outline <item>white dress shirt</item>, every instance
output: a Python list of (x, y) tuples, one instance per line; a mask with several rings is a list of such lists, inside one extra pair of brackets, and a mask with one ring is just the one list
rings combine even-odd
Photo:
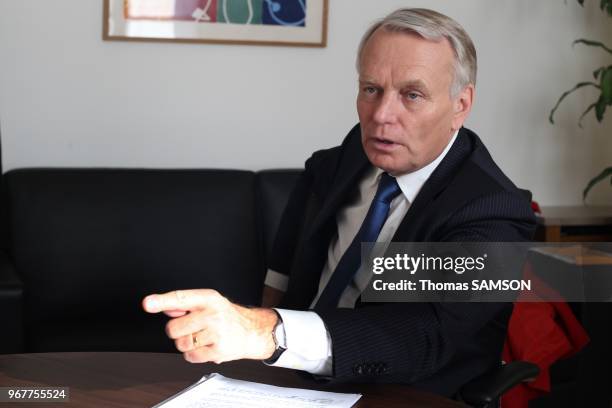
[[(281, 317), (285, 332), (286, 350), (273, 365), (307, 371), (313, 374), (328, 376), (332, 374), (332, 350), (331, 337), (319, 315), (311, 311), (298, 311), (282, 309), (275, 309)], [(337, 235), (331, 240), (328, 251), (327, 261), (323, 269), (317, 294), (310, 307), (313, 308), (345, 251), (349, 246), (360, 228), (366, 216), (377, 189), (383, 170), (373, 167), (360, 182), (357, 196), (354, 201), (339, 211), (336, 217), (337, 227)], [(409, 208), (424, 184), (445, 156), (456, 139), (458, 132), (457, 130), (442, 152), (434, 161), (417, 171), (396, 177), (397, 181), (402, 193), (391, 201), (389, 214), (376, 241), (389, 244)], [(339, 299), (338, 308), (353, 308), (357, 300), (370, 281), (371, 271), (364, 267), (359, 269)], [(265, 284), (281, 291), (286, 291), (289, 278), (285, 275), (269, 269), (265, 279)]]

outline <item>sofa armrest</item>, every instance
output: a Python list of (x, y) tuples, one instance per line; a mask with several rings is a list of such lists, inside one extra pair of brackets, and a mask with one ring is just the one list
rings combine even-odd
[(4, 335), (0, 337), (0, 353), (18, 353), (24, 351), (23, 320), (23, 284), (17, 273), (13, 263), (9, 257), (5, 250), (0, 250), (0, 310), (2, 314), (2, 330)]

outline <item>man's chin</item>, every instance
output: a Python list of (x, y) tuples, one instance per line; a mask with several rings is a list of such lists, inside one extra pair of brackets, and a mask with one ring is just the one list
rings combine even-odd
[(401, 170), (391, 160), (382, 160), (379, 158), (373, 158), (375, 159), (370, 159), (370, 163), (374, 166), (393, 176), (397, 175)]
[(398, 164), (395, 160), (391, 160), (387, 157), (383, 158), (378, 157), (374, 157), (369, 159), (370, 163), (374, 166), (395, 177), (415, 171), (411, 166), (403, 165)]

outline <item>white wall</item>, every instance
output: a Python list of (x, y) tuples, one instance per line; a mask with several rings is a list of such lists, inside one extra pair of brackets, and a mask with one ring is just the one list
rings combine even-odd
[[(577, 128), (577, 119), (596, 93), (588, 89), (570, 98), (559, 110), (555, 127), (547, 123), (548, 112), (562, 91), (589, 77), (593, 69), (611, 60), (603, 51), (570, 44), (576, 38), (612, 39), (612, 21), (600, 12), (597, 0), (588, 0), (583, 10), (572, 0), (429, 0), (330, 0), (328, 48), (279, 47), (112, 42), (102, 42), (102, 0), (0, 0), (0, 116), (4, 169), (37, 166), (206, 167), (257, 169), (301, 166), (312, 151), (337, 144), (357, 120), (354, 104), (356, 89), (354, 55), (360, 36), (371, 21), (400, 6), (425, 6), (444, 12), (461, 22), (476, 42), (480, 66), (476, 105), (467, 125), (479, 133), (504, 171), (521, 187), (529, 188), (542, 205), (580, 204), (582, 188), (591, 177), (612, 162), (612, 112), (601, 125), (590, 115), (584, 122), (584, 129)], [(598, 187), (589, 202), (612, 203), (612, 190), (606, 182)]]

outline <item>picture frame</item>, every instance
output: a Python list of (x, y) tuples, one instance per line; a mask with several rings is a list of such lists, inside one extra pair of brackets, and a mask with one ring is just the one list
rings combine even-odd
[(103, 41), (150, 41), (192, 43), (207, 43), (315, 47), (325, 47), (327, 42), (327, 28), (328, 0), (104, 0), (103, 23)]

